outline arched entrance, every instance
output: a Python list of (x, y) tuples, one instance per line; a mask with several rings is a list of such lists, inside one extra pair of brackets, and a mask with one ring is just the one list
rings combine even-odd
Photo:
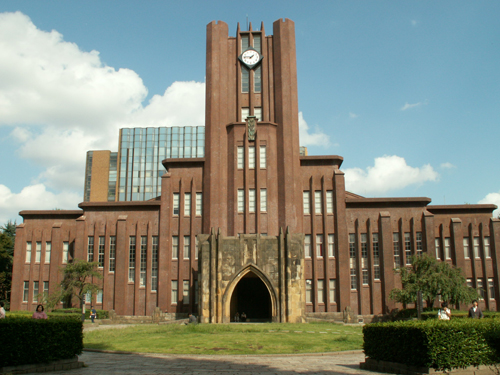
[(230, 307), (230, 313), (231, 321), (234, 321), (234, 318), (237, 311), (240, 314), (245, 313), (247, 317), (247, 321), (254, 322), (268, 322), (272, 321), (272, 306), (271, 297), (268, 288), (260, 278), (254, 273), (250, 271), (240, 279), (238, 283), (234, 288), (231, 298)]

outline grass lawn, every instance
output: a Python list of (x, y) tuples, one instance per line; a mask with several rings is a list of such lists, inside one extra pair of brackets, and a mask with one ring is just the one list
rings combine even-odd
[(347, 326), (329, 323), (288, 324), (265, 323), (261, 324), (215, 324), (183, 325), (170, 324), (162, 325), (140, 325), (123, 328), (113, 328), (90, 331), (84, 334), (84, 347), (96, 349), (170, 354), (281, 354), (327, 352), (361, 349), (363, 341), (362, 330), (361, 326)]

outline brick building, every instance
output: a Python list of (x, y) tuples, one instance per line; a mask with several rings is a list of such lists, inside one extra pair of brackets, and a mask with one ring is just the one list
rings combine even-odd
[[(359, 315), (386, 313), (396, 306), (387, 296), (398, 283), (392, 268), (407, 264), (410, 255), (424, 252), (463, 268), (469, 284), (483, 291), (482, 307), (497, 310), (500, 251), (500, 220), (491, 218), (495, 205), (432, 206), (429, 198), (365, 198), (345, 190), (344, 175), (340, 169), (343, 159), (339, 156), (308, 156), (300, 153), (294, 23), (287, 19), (273, 22), (273, 35), (266, 35), (264, 29), (243, 31), (238, 27), (235, 37), (229, 37), (227, 24), (220, 21), (207, 24), (206, 95), (206, 113), (204, 155), (163, 158), (164, 173), (155, 175), (161, 180), (153, 199), (124, 201), (117, 198), (120, 181), (129, 181), (128, 167), (113, 166), (111, 178), (92, 178), (102, 193), (93, 199), (91, 182), (87, 188), (88, 198), (74, 211), (21, 211), (25, 222), (17, 227), (11, 309), (33, 310), (41, 292), (53, 290), (60, 280), (59, 267), (75, 258), (98, 261), (103, 274), (101, 291), (92, 298), (92, 305), (124, 315), (151, 315), (156, 307), (169, 312), (197, 312), (203, 322), (229, 322), (237, 311), (246, 313), (250, 319), (300, 323), (308, 313), (337, 313), (349, 306)], [(100, 154), (95, 168), (110, 171), (105, 159), (127, 160), (120, 146), (118, 153)], [(140, 183), (137, 190), (125, 190), (128, 194), (141, 193)]]

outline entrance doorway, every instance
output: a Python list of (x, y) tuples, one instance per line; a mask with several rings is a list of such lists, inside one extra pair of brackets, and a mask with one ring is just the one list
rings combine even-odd
[(230, 309), (231, 315), (231, 321), (235, 321), (235, 316), (237, 312), (240, 316), (245, 313), (248, 322), (268, 322), (272, 321), (272, 307), (270, 294), (265, 284), (257, 275), (252, 272), (249, 272), (240, 280), (234, 289), (231, 299)]

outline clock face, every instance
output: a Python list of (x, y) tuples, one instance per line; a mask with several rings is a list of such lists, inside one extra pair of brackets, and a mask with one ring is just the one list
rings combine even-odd
[(244, 63), (248, 65), (255, 65), (260, 59), (260, 54), (255, 50), (248, 50), (244, 52), (243, 53), (241, 57), (241, 58)]

